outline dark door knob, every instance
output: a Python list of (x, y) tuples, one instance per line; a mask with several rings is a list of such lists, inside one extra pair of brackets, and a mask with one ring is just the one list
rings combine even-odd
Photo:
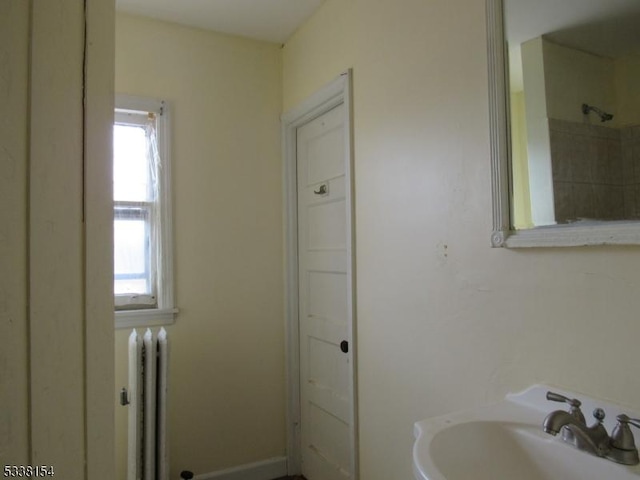
[(349, 349), (349, 345), (348, 341), (344, 340), (340, 342), (340, 348), (343, 353), (348, 353)]

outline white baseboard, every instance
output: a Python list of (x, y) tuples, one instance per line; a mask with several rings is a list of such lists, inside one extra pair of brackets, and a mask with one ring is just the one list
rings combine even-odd
[(286, 457), (277, 457), (262, 461), (209, 473), (201, 474), (194, 476), (194, 480), (272, 480), (287, 475), (287, 461)]

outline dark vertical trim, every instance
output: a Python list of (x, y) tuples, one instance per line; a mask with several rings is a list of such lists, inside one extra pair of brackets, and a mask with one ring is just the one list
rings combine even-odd
[(82, 271), (82, 320), (83, 324), (82, 359), (83, 370), (82, 375), (84, 397), (83, 402), (83, 408), (84, 462), (84, 477), (88, 479), (89, 475), (88, 402), (88, 384), (87, 377), (88, 373), (87, 356), (88, 329), (87, 310), (87, 215), (87, 103), (88, 39), (88, 0), (83, 0), (83, 41), (82, 64), (82, 86), (81, 90), (82, 98), (82, 190), (82, 237), (81, 241), (83, 266)]

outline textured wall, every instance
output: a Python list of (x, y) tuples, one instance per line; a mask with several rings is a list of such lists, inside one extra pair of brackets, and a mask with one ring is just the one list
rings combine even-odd
[(55, 1), (45, 2), (3, 2), (0, 8), (0, 100), (2, 107), (0, 130), (0, 225), (0, 259), (3, 278), (0, 282), (0, 324), (5, 344), (0, 355), (0, 462), (4, 465), (36, 465), (52, 467), (56, 476), (72, 480), (113, 478), (113, 406), (109, 399), (113, 391), (113, 341), (111, 217), (109, 170), (113, 97), (113, 4), (109, 0)]
[(0, 413), (0, 460), (2, 464), (13, 462), (17, 464), (27, 463), (29, 456), (28, 433), (28, 362), (27, 259), (27, 224), (28, 220), (26, 204), (28, 176), (28, 90), (29, 8), (26, 2), (15, 0), (0, 3), (0, 108), (0, 206), (0, 271), (5, 273), (0, 276), (0, 337), (5, 340), (0, 352), (0, 397), (3, 407)]
[[(282, 270), (282, 201), (280, 144), (281, 78), (280, 46), (119, 14), (116, 23), (116, 90), (120, 93), (154, 97), (168, 101), (172, 109), (172, 156), (176, 302), (181, 311), (174, 326), (168, 328), (171, 345), (169, 418), (172, 478), (185, 468), (200, 474), (283, 455), (285, 447), (284, 420), (284, 336)], [(117, 389), (126, 384), (126, 341), (129, 331), (116, 332)], [(119, 479), (124, 469), (126, 409), (117, 406), (118, 424)]]
[[(498, 400), (506, 394), (541, 380), (640, 408), (640, 388), (635, 380), (639, 355), (634, 340), (640, 333), (640, 283), (637, 277), (640, 260), (637, 248), (582, 248), (511, 250), (490, 248), (491, 208), (485, 10), (482, 0), (327, 0), (320, 12), (287, 43), (284, 50), (284, 105), (288, 108), (339, 74), (345, 65), (354, 67), (356, 219), (357, 235), (359, 400), (360, 404), (360, 455), (363, 480), (411, 480), (412, 423), (419, 419)], [(332, 61), (314, 62), (312, 52), (333, 51)], [(348, 24), (341, 36), (334, 36), (334, 23)]]

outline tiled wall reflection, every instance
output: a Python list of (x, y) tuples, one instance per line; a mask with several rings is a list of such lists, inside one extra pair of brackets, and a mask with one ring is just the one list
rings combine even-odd
[(625, 218), (632, 219), (636, 219), (640, 218), (640, 125), (621, 129), (621, 144), (623, 168), (623, 182), (625, 209)]
[(549, 123), (556, 220), (559, 224), (582, 219), (618, 220), (640, 218), (640, 126), (627, 127), (622, 129), (550, 119)]

